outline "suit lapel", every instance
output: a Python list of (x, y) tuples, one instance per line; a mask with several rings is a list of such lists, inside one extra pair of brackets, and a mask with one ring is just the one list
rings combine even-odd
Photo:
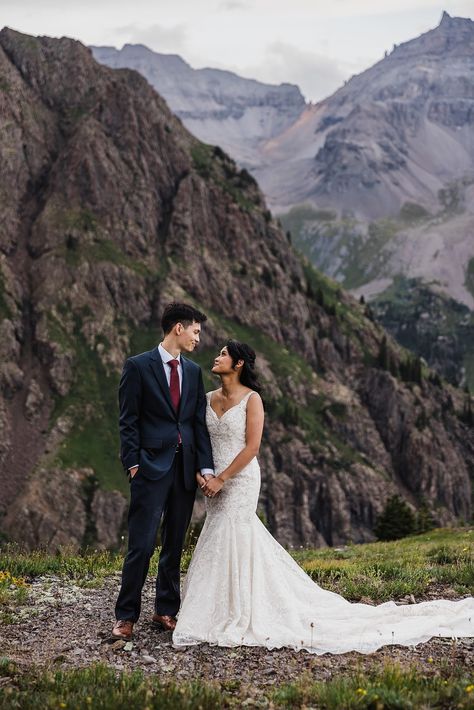
[(150, 363), (153, 372), (159, 384), (165, 398), (174, 417), (177, 416), (171, 400), (170, 390), (167, 381), (163, 363), (157, 346), (152, 352)]
[(189, 392), (189, 388), (190, 366), (187, 360), (181, 355), (182, 375), (182, 383), (180, 403), (180, 413), (184, 411), (184, 408), (186, 404)]

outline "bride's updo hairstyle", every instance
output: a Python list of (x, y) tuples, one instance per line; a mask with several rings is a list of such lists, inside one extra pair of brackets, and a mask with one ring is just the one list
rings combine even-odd
[(239, 360), (243, 360), (244, 362), (241, 372), (240, 379), (241, 384), (261, 394), (262, 387), (258, 381), (258, 377), (255, 368), (256, 355), (254, 350), (246, 344), (233, 340), (227, 340), (226, 347), (229, 354), (232, 359), (232, 363), (234, 368)]

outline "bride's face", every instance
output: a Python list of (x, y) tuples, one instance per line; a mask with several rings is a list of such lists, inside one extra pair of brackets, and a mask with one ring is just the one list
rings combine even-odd
[[(215, 358), (213, 366), (211, 370), (213, 373), (220, 374), (227, 374), (235, 371), (233, 364), (232, 359), (228, 352), (226, 347), (223, 347), (220, 351), (217, 357)], [(237, 370), (239, 364), (237, 362)]]

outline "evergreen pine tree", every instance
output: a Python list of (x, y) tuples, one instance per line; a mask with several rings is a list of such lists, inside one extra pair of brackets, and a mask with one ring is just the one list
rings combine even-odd
[(389, 370), (389, 356), (387, 343), (387, 339), (386, 335), (384, 335), (380, 344), (379, 348), (379, 352), (377, 356), (377, 366), (385, 370)]
[(463, 408), (462, 420), (470, 427), (472, 427), (474, 423), (474, 418), (472, 408), (472, 403), (470, 391), (468, 386), (466, 384), (465, 391), (465, 396)]
[(426, 532), (433, 529), (436, 525), (435, 521), (431, 512), (431, 511), (426, 502), (423, 502), (417, 512), (416, 517), (416, 532), (421, 533)]
[(394, 495), (388, 499), (384, 510), (377, 520), (374, 530), (375, 534), (379, 540), (395, 540), (407, 536), (416, 532), (416, 522), (414, 514), (405, 502), (399, 495)]

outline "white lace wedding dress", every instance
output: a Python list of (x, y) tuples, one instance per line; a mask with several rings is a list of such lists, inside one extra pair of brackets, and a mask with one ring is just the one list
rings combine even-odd
[[(288, 647), (298, 650), (303, 649), (316, 654), (356, 651), (367, 653), (387, 644), (415, 645), (436, 636), (449, 637), (474, 637), (474, 597), (454, 602), (445, 600), (398, 606), (392, 601), (375, 606), (349, 602), (337, 594), (323, 589), (311, 579), (269, 533), (256, 514), (260, 485), (260, 470), (256, 457), (239, 474), (228, 480), (220, 493), (212, 499), (206, 499), (207, 516), (184, 583), (183, 600), (173, 638), (175, 647), (206, 642), (222, 646), (262, 646), (270, 649)], [(242, 401), (219, 418), (211, 407), (209, 393), (206, 416), (217, 474), (221, 472), (235, 457), (245, 445), (246, 407), (250, 392)]]

